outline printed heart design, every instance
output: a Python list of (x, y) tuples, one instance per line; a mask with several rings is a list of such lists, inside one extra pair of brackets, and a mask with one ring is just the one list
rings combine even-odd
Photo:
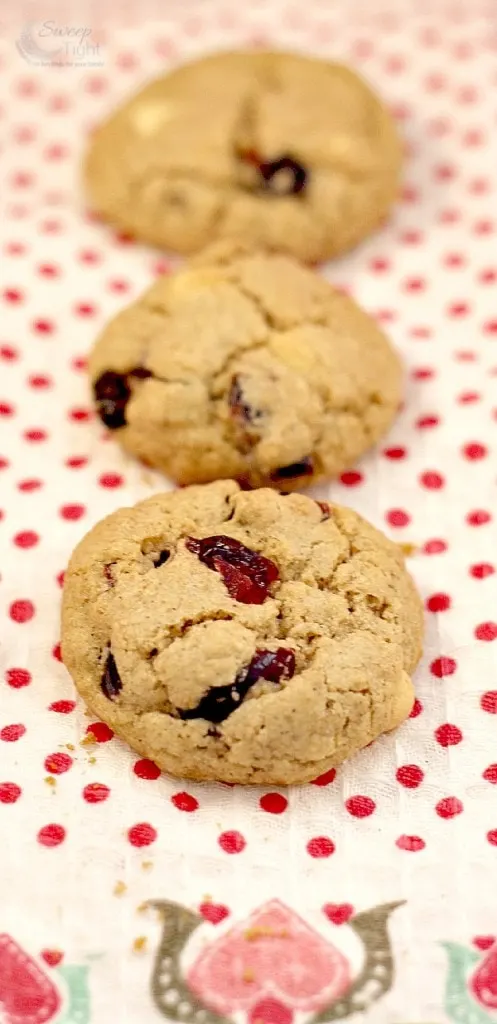
[(209, 901), (201, 904), (199, 909), (204, 919), (213, 924), (218, 924), (228, 916), (230, 912), (226, 906), (220, 904), (216, 904)]
[(352, 905), (347, 903), (339, 904), (332, 904), (330, 903), (323, 906), (323, 912), (332, 923), (336, 925), (341, 925), (348, 922), (354, 913), (354, 909)]
[(497, 940), (496, 936), (490, 936), (477, 936), (472, 940), (475, 947), (482, 951), (485, 951), (491, 948)]
[(3, 1011), (2, 1020), (9, 1024), (44, 1024), (53, 1018), (60, 1007), (60, 995), (50, 979), (41, 970), (35, 960), (28, 956), (9, 935), (3, 933), (0, 937), (0, 1010)]
[(63, 958), (63, 954), (61, 951), (54, 949), (43, 949), (40, 954), (42, 958), (48, 965), (53, 967), (57, 966), (61, 962)]

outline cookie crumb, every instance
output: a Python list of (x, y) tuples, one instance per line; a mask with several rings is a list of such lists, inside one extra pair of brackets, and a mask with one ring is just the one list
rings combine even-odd
[(417, 546), (412, 543), (402, 542), (404, 543), (398, 543), (398, 546), (406, 558), (414, 555), (417, 550)]
[(96, 738), (92, 732), (90, 732), (81, 740), (79, 745), (83, 747), (92, 746), (97, 742)]
[(75, 748), (74, 744), (70, 743), (68, 743), (64, 745), (66, 749), (70, 751), (74, 751), (75, 749)]
[(149, 906), (149, 902), (145, 901), (143, 902), (137, 906), (136, 911), (136, 912), (141, 914), (142, 913), (146, 912)]
[(96, 764), (97, 762), (97, 760), (95, 756), (92, 756), (88, 759), (88, 763), (92, 765)]
[(142, 869), (147, 871), (152, 869), (153, 865), (153, 862), (149, 860), (144, 860), (141, 865)]
[(243, 972), (242, 976), (242, 980), (246, 983), (253, 983), (255, 980), (255, 972), (251, 967), (247, 967)]
[(57, 784), (56, 780), (53, 776), (49, 775), (50, 776), (46, 776), (44, 780), (47, 785), (53, 788), (55, 788)]
[(140, 936), (135, 938), (132, 945), (133, 951), (136, 953), (142, 953), (146, 951), (147, 943), (147, 938), (144, 936)]
[(126, 884), (122, 880), (118, 880), (114, 887), (113, 893), (115, 896), (119, 896), (123, 895), (127, 888)]

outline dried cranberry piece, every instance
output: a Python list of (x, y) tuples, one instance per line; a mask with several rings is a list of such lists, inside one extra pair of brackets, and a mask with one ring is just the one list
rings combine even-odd
[(308, 173), (304, 167), (289, 155), (285, 155), (278, 159), (260, 163), (259, 172), (263, 180), (265, 189), (281, 196), (301, 194), (304, 190), (308, 180)]
[(326, 502), (316, 501), (316, 503), (320, 508), (322, 512), (322, 521), (328, 520), (331, 515), (331, 509), (330, 505)]
[(308, 455), (300, 461), (299, 461), (277, 469), (270, 475), (273, 480), (281, 480), (304, 476), (312, 475), (314, 471), (314, 468), (312, 460)]
[(122, 688), (122, 683), (113, 654), (109, 651), (106, 662), (100, 685), (103, 693), (110, 700), (114, 699), (119, 693)]
[(240, 706), (251, 687), (262, 678), (278, 684), (282, 679), (290, 679), (295, 673), (295, 656), (292, 650), (284, 648), (279, 648), (275, 651), (264, 649), (258, 649), (248, 665), (241, 669), (237, 674), (234, 683), (218, 687), (211, 688), (202, 698), (196, 708), (178, 711), (182, 720), (202, 718), (214, 723), (219, 723), (223, 721)]
[(253, 408), (246, 400), (241, 384), (239, 375), (235, 375), (232, 379), (228, 399), (229, 404), (233, 414), (237, 417), (249, 423), (251, 423), (260, 418), (262, 414), (260, 410)]
[(160, 552), (157, 555), (153, 556), (154, 567), (159, 567), (169, 560), (170, 556), (170, 552), (166, 549), (165, 549)]
[(111, 430), (118, 429), (124, 426), (126, 422), (125, 417), (126, 406), (130, 396), (130, 392), (126, 376), (112, 371), (105, 371), (94, 384), (94, 392), (98, 414), (105, 425)]
[(234, 538), (224, 535), (218, 535), (202, 539), (186, 538), (186, 547), (211, 569), (220, 573), (228, 591), (233, 598), (243, 603), (262, 604), (267, 597), (269, 586), (279, 578), (279, 571), (275, 563), (247, 547)]
[(94, 385), (94, 394), (100, 418), (109, 429), (118, 429), (126, 425), (125, 410), (131, 393), (128, 382), (130, 377), (138, 379), (145, 379), (151, 377), (152, 373), (144, 367), (138, 366), (133, 369), (127, 374), (120, 374), (114, 371), (106, 371), (98, 378)]

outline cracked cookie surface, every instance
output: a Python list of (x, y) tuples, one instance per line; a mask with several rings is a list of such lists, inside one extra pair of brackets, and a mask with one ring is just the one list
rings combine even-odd
[(213, 240), (239, 238), (286, 252), (311, 263), (324, 260), (351, 248), (381, 223), (397, 195), (402, 152), (393, 121), (385, 106), (353, 71), (342, 65), (284, 52), (236, 52), (215, 54), (179, 68), (151, 83), (114, 113), (94, 134), (85, 167), (85, 180), (91, 204), (106, 219), (148, 242), (186, 254), (198, 251)]
[(62, 657), (87, 705), (135, 749), (175, 776), (232, 782), (282, 785), (309, 781), (338, 764), (408, 717), (414, 698), (410, 676), (422, 652), (422, 605), (397, 546), (349, 509), (294, 494), (285, 497), (267, 488), (245, 493), (232, 481), (220, 481), (156, 496), (116, 512), (95, 526), (74, 551), (65, 577), (62, 619)]
[(337, 476), (388, 430), (400, 403), (401, 369), (397, 355), (376, 323), (351, 300), (333, 289), (327, 281), (289, 257), (245, 251), (226, 242), (213, 247), (177, 273), (160, 278), (139, 300), (116, 316), (102, 332), (90, 356), (89, 371), (99, 415), (125, 448), (182, 484), (202, 483), (221, 478), (236, 478), (253, 487), (271, 486), (284, 491), (305, 487), (320, 478)]

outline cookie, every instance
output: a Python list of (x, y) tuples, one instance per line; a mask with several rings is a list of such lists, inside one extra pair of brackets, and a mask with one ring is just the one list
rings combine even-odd
[(384, 732), (394, 729), (408, 716), (415, 700), (410, 675), (421, 655), (422, 606), (398, 547), (351, 510), (296, 494), (284, 497), (269, 489), (242, 491), (234, 481), (220, 481), (156, 496), (116, 512), (95, 526), (76, 548), (65, 576), (62, 621), (62, 657), (87, 705), (138, 752), (174, 776), (250, 784), (282, 785), (309, 781), (348, 758)]
[(332, 288), (328, 282), (290, 257), (239, 252), (229, 244), (221, 244), (174, 275), (161, 277), (142, 297), (112, 320), (96, 343), (88, 364), (99, 416), (126, 449), (182, 484), (202, 483), (221, 478), (236, 478), (253, 487), (272, 486), (281, 490), (299, 489), (322, 477), (333, 477), (352, 463), (388, 429), (400, 402), (401, 372), (398, 359), (380, 328), (352, 301)]
[(402, 149), (391, 117), (384, 105), (352, 70), (339, 64), (283, 52), (236, 52), (215, 54), (179, 68), (148, 85), (113, 114), (93, 135), (84, 171), (90, 205), (106, 219), (140, 239), (183, 254), (193, 254), (215, 239), (241, 238), (291, 254), (307, 262), (318, 262), (346, 251), (367, 236), (385, 219), (398, 191)]

